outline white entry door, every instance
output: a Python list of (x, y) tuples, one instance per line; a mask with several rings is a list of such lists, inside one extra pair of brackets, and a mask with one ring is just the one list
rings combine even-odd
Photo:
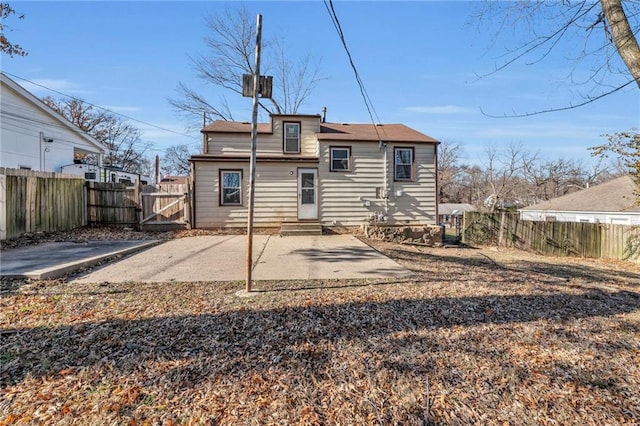
[(317, 173), (317, 169), (298, 169), (298, 219), (318, 219), (318, 214)]

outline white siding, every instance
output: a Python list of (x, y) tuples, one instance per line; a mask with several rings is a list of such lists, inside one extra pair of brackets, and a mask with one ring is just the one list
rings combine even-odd
[[(62, 166), (72, 164), (74, 159), (74, 147), (90, 152), (99, 153), (98, 148), (88, 142), (67, 126), (44, 111), (6, 85), (2, 83), (0, 101), (0, 110), (2, 114), (0, 121), (0, 167), (17, 168), (24, 167), (43, 171), (60, 172)], [(41, 142), (40, 131), (45, 137), (54, 139), (51, 143)]]
[[(198, 162), (195, 166), (196, 226), (200, 228), (225, 227), (241, 227), (247, 225), (247, 211), (249, 176), (249, 164), (245, 163)], [(268, 163), (258, 162), (256, 169), (256, 184), (254, 214), (254, 222), (256, 226), (279, 226), (283, 220), (295, 220), (297, 216), (297, 168), (302, 167), (315, 167), (315, 164), (295, 163)], [(219, 206), (219, 169), (228, 170), (242, 170), (243, 176), (242, 206)]]
[[(325, 225), (358, 226), (374, 215), (387, 213), (387, 223), (436, 224), (435, 214), (436, 206), (434, 146), (429, 144), (403, 144), (398, 146), (414, 146), (417, 178), (414, 182), (393, 182), (393, 144), (388, 146), (387, 162), (388, 166), (387, 182), (390, 192), (386, 211), (385, 200), (376, 198), (377, 191), (384, 191), (384, 153), (379, 148), (377, 142), (321, 142), (320, 148), (319, 184), (320, 188), (320, 220)], [(329, 149), (333, 146), (351, 146), (351, 172), (330, 172), (330, 153)], [(396, 191), (402, 191), (401, 195), (396, 195)]]
[[(257, 141), (257, 155), (266, 155), (275, 156), (279, 155), (295, 157), (303, 156), (308, 157), (318, 157), (316, 134), (319, 130), (319, 117), (304, 117), (292, 117), (291, 119), (279, 117), (273, 120), (273, 133), (269, 134), (259, 133)], [(250, 134), (241, 134), (227, 133), (225, 134), (215, 134), (214, 139), (208, 141), (208, 154), (215, 155), (250, 155)], [(301, 123), (301, 152), (297, 154), (283, 154), (283, 121)]]
[[(413, 145), (400, 143), (398, 144), (389, 144), (388, 158), (389, 176), (391, 191), (389, 201), (389, 218), (391, 223), (430, 224), (436, 224), (437, 220), (436, 213), (436, 194), (435, 145), (427, 144), (414, 144), (415, 166), (416, 181), (394, 181), (394, 147), (408, 147)], [(402, 192), (398, 196), (398, 191)]]
[(582, 211), (578, 212), (545, 210), (547, 211), (533, 210), (520, 210), (520, 216), (521, 220), (536, 221), (542, 221), (551, 220), (561, 222), (576, 222), (587, 221), (591, 223), (616, 224), (629, 225), (640, 225), (640, 212), (590, 212)]

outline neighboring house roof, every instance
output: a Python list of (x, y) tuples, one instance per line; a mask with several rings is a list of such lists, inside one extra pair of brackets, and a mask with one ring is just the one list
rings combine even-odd
[(456, 214), (461, 214), (464, 212), (476, 211), (476, 208), (470, 204), (462, 203), (442, 203), (438, 205), (438, 215), (452, 215), (454, 211), (459, 212)]
[(320, 128), (320, 132), (316, 134), (319, 140), (377, 141), (381, 140), (385, 142), (409, 142), (432, 143), (439, 143), (436, 139), (419, 132), (402, 124), (379, 124), (375, 125), (371, 124), (321, 123)]
[[(362, 141), (405, 142), (428, 143), (439, 143), (436, 139), (414, 130), (403, 124), (376, 124), (320, 123), (320, 132), (316, 133), (318, 140), (325, 141), (337, 140), (346, 141)], [(212, 132), (217, 133), (251, 133), (251, 123), (247, 122), (239, 122), (216, 120), (202, 129), (202, 133)], [(271, 123), (258, 123), (258, 133), (269, 134), (273, 133)], [(286, 117), (296, 118), (296, 115), (286, 115)]]
[(108, 148), (93, 137), (86, 133), (46, 104), (10, 78), (5, 74), (0, 72), (0, 81), (30, 102), (37, 108), (50, 116), (55, 120), (59, 122), (66, 127), (77, 134), (87, 142), (92, 145), (93, 145), (104, 153), (108, 152)]
[(582, 190), (534, 205), (519, 210), (524, 211), (540, 210), (547, 211), (572, 211), (605, 212), (640, 212), (640, 205), (637, 204), (637, 196), (633, 192), (639, 190), (630, 176), (624, 176), (605, 183)]

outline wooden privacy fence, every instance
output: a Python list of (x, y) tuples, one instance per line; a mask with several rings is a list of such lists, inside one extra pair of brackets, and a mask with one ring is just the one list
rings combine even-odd
[(145, 229), (190, 228), (190, 210), (191, 193), (189, 184), (165, 184), (163, 183), (155, 185), (145, 185), (142, 190), (141, 197), (142, 216), (140, 223)]
[(124, 183), (107, 183), (86, 181), (87, 195), (87, 217), (89, 225), (105, 224), (106, 225), (122, 225), (137, 226), (139, 221), (138, 217), (139, 201), (139, 188), (137, 185), (131, 186)]
[(0, 168), (0, 239), (4, 240), (18, 237), (30, 233), (64, 231), (87, 225), (113, 225), (137, 227), (147, 230), (163, 230), (189, 228), (191, 221), (191, 184), (128, 185), (123, 183), (110, 183), (88, 182), (79, 176), (56, 173)]
[(640, 261), (640, 227), (619, 225), (569, 222), (524, 221), (519, 219), (519, 214), (506, 212), (494, 213), (464, 212), (463, 241), (469, 244), (481, 244), (511, 247), (534, 251), (542, 254), (564, 256), (575, 256), (597, 258), (603, 257), (624, 260)]
[(149, 230), (163, 230), (188, 228), (190, 223), (190, 185), (184, 184), (132, 185), (126, 184), (87, 182), (88, 224), (102, 224), (134, 226)]
[(0, 240), (15, 238), (27, 233), (60, 231), (82, 226), (86, 223), (85, 218), (85, 202), (84, 179), (77, 176), (56, 173), (25, 170), (0, 168)]

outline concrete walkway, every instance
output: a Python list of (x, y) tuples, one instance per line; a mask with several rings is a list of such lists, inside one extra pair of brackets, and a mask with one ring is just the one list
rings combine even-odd
[(96, 264), (106, 259), (127, 255), (159, 243), (155, 240), (119, 240), (113, 241), (55, 242), (13, 249), (0, 252), (0, 277), (43, 279), (55, 278)]
[[(377, 278), (406, 277), (411, 275), (410, 271), (350, 235), (316, 236), (294, 236), (288, 237), (256, 235), (253, 241), (253, 280)], [(227, 235), (223, 236), (203, 236), (175, 239), (140, 252), (75, 279), (79, 282), (119, 282), (128, 281), (151, 282), (183, 281), (187, 282), (208, 281), (227, 281), (244, 280), (246, 273), (246, 235)]]

